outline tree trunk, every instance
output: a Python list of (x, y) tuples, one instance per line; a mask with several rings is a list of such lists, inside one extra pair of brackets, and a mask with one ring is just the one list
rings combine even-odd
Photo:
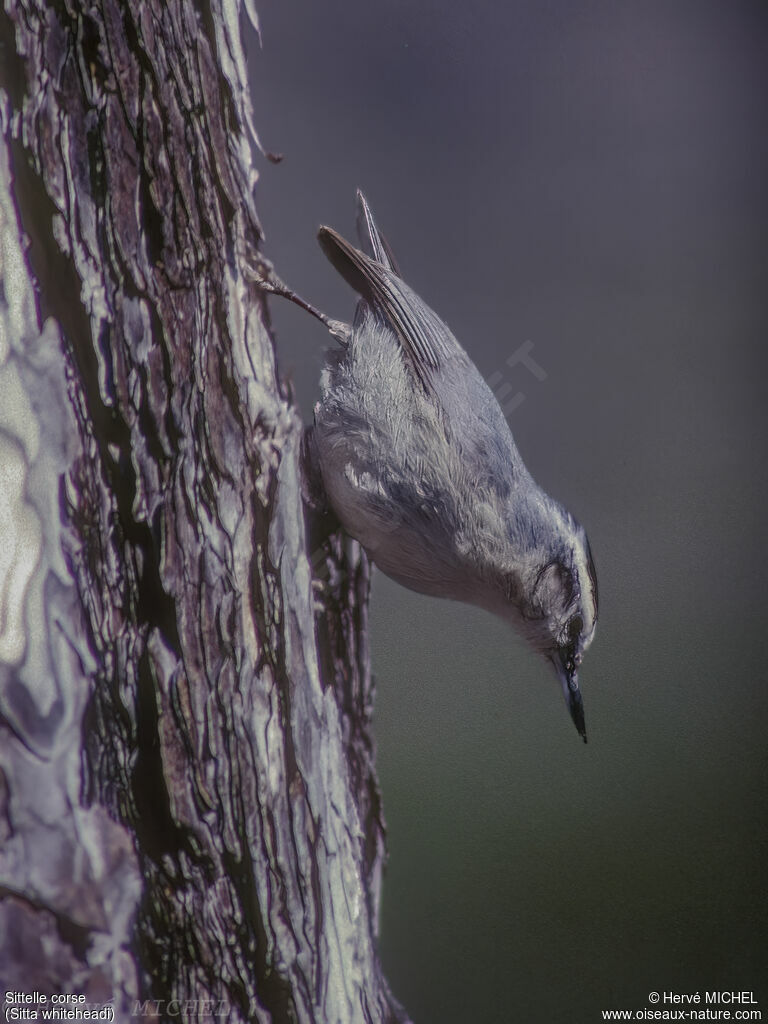
[(384, 840), (370, 726), (372, 691), (367, 642), (368, 563), (358, 546), (333, 533), (321, 552), (323, 584), (316, 616), (302, 500), (302, 426), (278, 375), (260, 279), (268, 275), (253, 198), (252, 131), (237, 0), (148, 0), (144, 3), (6, 0), (0, 24), (0, 760), (0, 976), (8, 1006), (48, 1009), (56, 992), (115, 1007), (113, 1019), (344, 1022), (406, 1020), (382, 977), (375, 941)]

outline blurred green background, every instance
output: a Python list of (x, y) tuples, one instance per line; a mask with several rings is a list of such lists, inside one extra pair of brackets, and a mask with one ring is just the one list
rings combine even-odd
[[(259, 5), (264, 44), (248, 55), (257, 125), (264, 147), (285, 154), (280, 166), (262, 161), (258, 190), (269, 255), (286, 281), (334, 317), (351, 318), (355, 297), (326, 262), (313, 238), (321, 221), (354, 238), (354, 189), (363, 187), (409, 281), (448, 323), (487, 377), (494, 374), (518, 400), (510, 424), (532, 475), (587, 526), (598, 569), (601, 603), (598, 633), (581, 672), (590, 744), (581, 745), (551, 672), (507, 628), (479, 611), (412, 595), (378, 574), (371, 608), (378, 761), (390, 834), (380, 948), (391, 985), (418, 1024), (474, 1021), (590, 1024), (607, 1008), (646, 1008), (649, 991), (751, 990), (768, 1015), (766, 940), (767, 767), (766, 376), (768, 6), (742, 2), (479, 2), (263, 0)], [(273, 304), (282, 371), (291, 376), (308, 423), (328, 340), (322, 329), (292, 307)], [(505, 362), (527, 340), (545, 379)]]

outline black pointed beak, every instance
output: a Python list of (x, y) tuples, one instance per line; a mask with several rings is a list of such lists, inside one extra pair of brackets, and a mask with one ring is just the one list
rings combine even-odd
[(573, 721), (577, 729), (585, 744), (587, 743), (587, 737), (583, 701), (582, 695), (575, 677), (569, 687), (569, 692), (567, 699), (569, 710)]
[(578, 677), (575, 668), (569, 668), (566, 656), (558, 652), (551, 657), (562, 687), (564, 696), (572, 719), (577, 730), (585, 743), (587, 743), (587, 738), (582, 695), (578, 683)]

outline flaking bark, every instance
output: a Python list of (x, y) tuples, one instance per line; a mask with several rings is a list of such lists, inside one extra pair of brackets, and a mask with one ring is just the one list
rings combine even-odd
[(368, 563), (357, 545), (334, 533), (313, 561), (323, 584), (316, 618), (302, 500), (301, 424), (278, 375), (259, 275), (268, 274), (253, 197), (248, 99), (237, 2), (154, 0), (142, 3), (6, 0), (0, 19), (0, 457), (3, 540), (0, 570), (0, 976), (5, 991), (82, 992), (90, 1003), (114, 1002), (116, 1020), (155, 1016), (191, 1020), (338, 1022), (405, 1020), (382, 975), (374, 944), (384, 846), (370, 723), (372, 690), (367, 643)]

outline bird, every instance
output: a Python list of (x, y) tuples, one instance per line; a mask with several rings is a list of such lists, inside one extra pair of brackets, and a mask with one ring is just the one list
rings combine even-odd
[(571, 514), (537, 485), (524, 463), (498, 401), (467, 353), (440, 317), (408, 286), (362, 192), (357, 192), (357, 230), (361, 248), (356, 248), (331, 227), (320, 226), (317, 238), (326, 257), (359, 297), (352, 324), (330, 319), (301, 300), (300, 304), (322, 320), (339, 345), (330, 351), (321, 378), (321, 399), (316, 406), (308, 443), (330, 505), (347, 533), (358, 541), (378, 568), (400, 584), (419, 593), (469, 603), (500, 616), (552, 665), (579, 736), (587, 743), (584, 707), (577, 672), (594, 636), (598, 612), (597, 575), (586, 532)]

